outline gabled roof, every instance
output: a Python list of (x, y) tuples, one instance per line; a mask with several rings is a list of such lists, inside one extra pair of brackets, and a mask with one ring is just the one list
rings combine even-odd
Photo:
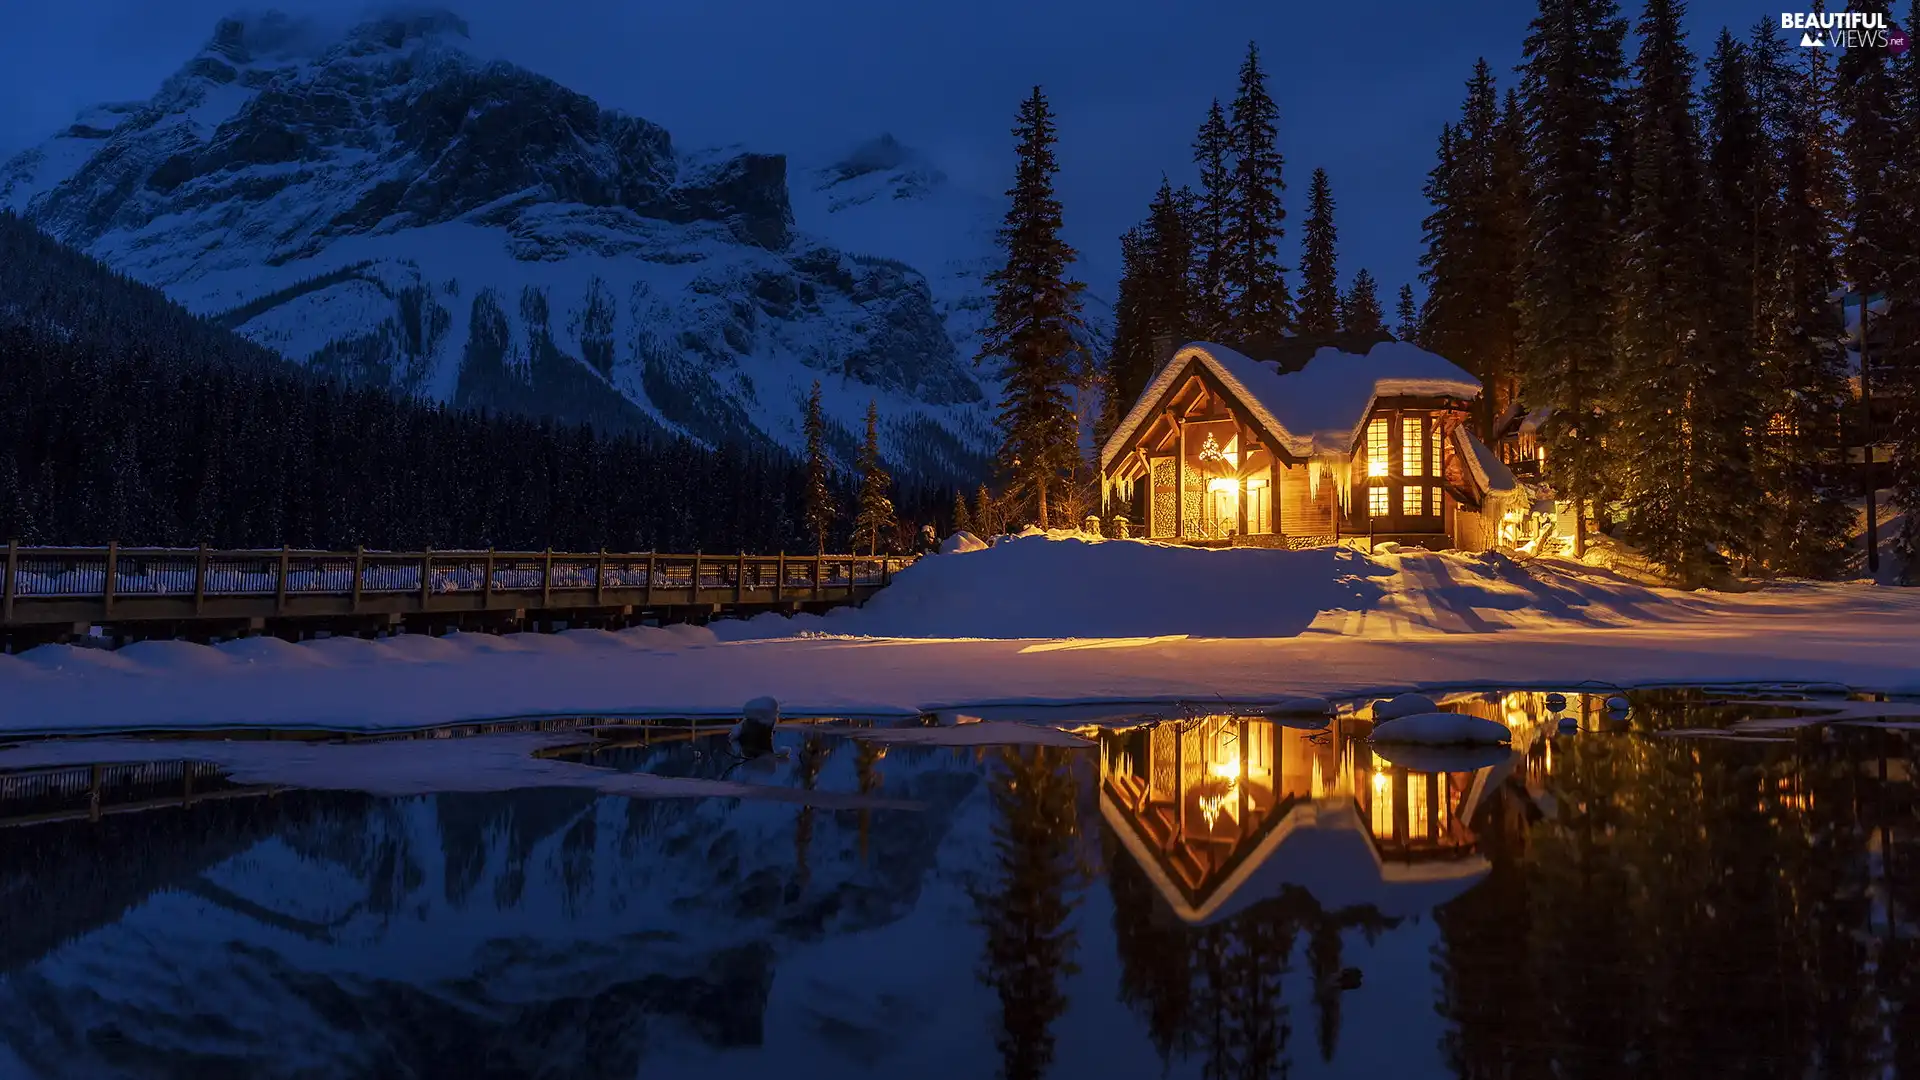
[(1364, 356), (1321, 347), (1300, 371), (1283, 374), (1275, 363), (1254, 360), (1223, 346), (1197, 342), (1181, 348), (1148, 386), (1102, 449), (1101, 464), (1106, 468), (1153, 414), (1170, 388), (1195, 364), (1205, 369), (1287, 451), (1297, 457), (1351, 451), (1377, 398), (1395, 396), (1440, 396), (1473, 399), (1481, 392), (1480, 383), (1457, 365), (1408, 343), (1391, 341), (1374, 344)]
[(1520, 486), (1510, 469), (1477, 437), (1465, 425), (1454, 429), (1455, 443), (1482, 495), (1503, 495), (1518, 491)]
[(1119, 809), (1103, 791), (1100, 801), (1102, 814), (1177, 917), (1188, 924), (1201, 925), (1222, 921), (1292, 885), (1307, 890), (1328, 910), (1368, 904), (1389, 917), (1417, 917), (1469, 890), (1490, 872), (1489, 860), (1477, 853), (1417, 862), (1385, 861), (1371, 839), (1351, 797), (1336, 797), (1294, 805), (1240, 862), (1232, 872), (1196, 904), (1188, 900)]

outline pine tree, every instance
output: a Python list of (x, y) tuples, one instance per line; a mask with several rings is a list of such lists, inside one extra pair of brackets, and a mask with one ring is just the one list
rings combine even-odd
[(1003, 531), (1004, 523), (986, 484), (982, 483), (977, 489), (974, 506), (973, 520), (977, 530), (982, 536), (998, 534)]
[(971, 513), (963, 491), (956, 489), (953, 503), (951, 532), (973, 532), (973, 523)]
[(1228, 245), (1227, 230), (1233, 194), (1233, 135), (1220, 100), (1214, 99), (1193, 146), (1193, 159), (1198, 169), (1200, 187), (1194, 204), (1192, 236), (1194, 319), (1197, 336), (1213, 341), (1228, 336), (1227, 276)]
[(1250, 43), (1239, 74), (1239, 89), (1231, 105), (1231, 140), (1234, 156), (1231, 199), (1228, 206), (1225, 243), (1228, 253), (1224, 268), (1228, 298), (1228, 328), (1240, 343), (1277, 341), (1293, 326), (1293, 307), (1277, 248), (1284, 235), (1283, 158), (1277, 148), (1278, 108), (1268, 94), (1255, 43)]
[(1628, 451), (1614, 456), (1631, 532), (1648, 554), (1692, 583), (1703, 580), (1710, 570), (1710, 547), (1744, 551), (1749, 545), (1746, 527), (1758, 498), (1752, 478), (1749, 435), (1754, 418), (1748, 392), (1716, 294), (1724, 277), (1714, 245), (1692, 93), (1694, 61), (1685, 44), (1680, 0), (1649, 0), (1637, 28), (1642, 43), (1635, 65), (1638, 78), (1633, 104), (1634, 191), (1627, 232), (1617, 344), (1619, 386), (1615, 437)]
[[(1887, 197), (1901, 224), (1890, 257), (1888, 296), (1889, 377), (1883, 390), (1892, 406), (1888, 436), (1890, 454), (1887, 474), (1891, 482), (1893, 503), (1903, 514), (1902, 526), (1893, 539), (1893, 550), (1902, 567), (1902, 581), (1910, 586), (1920, 584), (1920, 231), (1920, 97), (1920, 60), (1911, 49), (1895, 64), (1897, 105), (1901, 136), (1889, 174)], [(1920, 31), (1920, 3), (1910, 7), (1906, 29)]]
[(1612, 317), (1614, 306), (1609, 268), (1615, 264), (1613, 133), (1617, 86), (1623, 70), (1622, 45), (1626, 27), (1613, 0), (1541, 0), (1524, 46), (1521, 96), (1527, 123), (1525, 173), (1530, 202), (1527, 229), (1528, 256), (1519, 291), (1522, 332), (1522, 363), (1530, 405), (1554, 409), (1548, 432), (1550, 472), (1562, 496), (1572, 500), (1580, 526), (1575, 529), (1576, 554), (1584, 553), (1586, 513), (1603, 490), (1602, 395), (1613, 376)]
[(986, 279), (994, 291), (993, 311), (979, 358), (1000, 357), (1005, 388), (998, 417), (1003, 439), (998, 465), (1018, 489), (1033, 498), (1037, 522), (1049, 525), (1049, 495), (1077, 459), (1079, 430), (1069, 391), (1081, 374), (1075, 367), (1081, 351), (1074, 334), (1082, 328), (1079, 295), (1084, 286), (1065, 275), (1076, 254), (1061, 237), (1062, 207), (1053, 190), (1055, 123), (1040, 86), (1021, 105), (1014, 134), (1019, 143), (1016, 181), (1008, 192), (1011, 204), (998, 239), (1007, 261)]
[(819, 380), (814, 380), (807, 402), (804, 424), (806, 451), (804, 494), (803, 527), (808, 538), (814, 541), (817, 554), (825, 552), (836, 515), (825, 445), (826, 426), (822, 406), (822, 392)]
[(878, 417), (877, 402), (870, 400), (866, 416), (865, 436), (858, 461), (860, 483), (854, 530), (854, 547), (867, 546), (869, 556), (877, 555), (885, 537), (898, 527), (894, 506), (889, 494), (893, 482), (882, 457), (878, 433)]
[(1114, 329), (1101, 373), (1101, 410), (1094, 424), (1095, 446), (1103, 445), (1120, 423), (1138, 391), (1150, 379), (1155, 361), (1152, 322), (1149, 311), (1149, 262), (1142, 227), (1136, 226), (1121, 236), (1121, 272), (1114, 305)]
[(1524, 251), (1524, 126), (1516, 96), (1510, 91), (1503, 111), (1489, 65), (1483, 59), (1475, 65), (1458, 123), (1443, 129), (1438, 163), (1429, 175), (1426, 191), (1434, 209), (1423, 222), (1427, 249), (1421, 261), (1429, 295), (1420, 320), (1426, 346), (1459, 363), (1483, 382), (1480, 425), (1489, 430), (1494, 416), (1518, 396), (1519, 323), (1515, 305), (1519, 283), (1519, 261)]
[(1396, 325), (1394, 331), (1395, 337), (1399, 340), (1407, 342), (1417, 342), (1420, 336), (1418, 311), (1410, 284), (1402, 284), (1399, 289), (1396, 307)]
[(1363, 337), (1377, 337), (1385, 332), (1383, 314), (1378, 300), (1376, 282), (1366, 269), (1362, 268), (1355, 275), (1346, 294), (1341, 297), (1339, 304), (1340, 330), (1345, 334)]
[(1310, 181), (1307, 216), (1304, 223), (1301, 265), (1302, 284), (1300, 296), (1299, 329), (1304, 334), (1331, 334), (1339, 328), (1339, 296), (1336, 266), (1337, 234), (1333, 216), (1334, 205), (1325, 169), (1315, 168)]

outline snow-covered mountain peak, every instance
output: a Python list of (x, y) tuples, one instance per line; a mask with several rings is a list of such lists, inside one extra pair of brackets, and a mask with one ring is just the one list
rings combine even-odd
[(0, 167), (0, 205), (25, 212), (50, 232), (274, 349), (342, 377), (461, 404), (590, 421), (609, 429), (668, 429), (711, 442), (763, 438), (798, 448), (801, 404), (813, 379), (821, 380), (836, 454), (849, 462), (867, 401), (880, 403), (884, 444), (902, 472), (971, 481), (991, 444), (991, 373), (973, 366), (999, 199), (957, 189), (925, 154), (887, 134), (790, 173), (785, 155), (730, 149), (687, 154), (658, 123), (607, 108), (545, 75), (470, 52), (465, 22), (443, 10), (393, 11), (347, 29), (271, 12), (223, 19), (203, 48), (142, 104), (91, 109), (70, 129)]

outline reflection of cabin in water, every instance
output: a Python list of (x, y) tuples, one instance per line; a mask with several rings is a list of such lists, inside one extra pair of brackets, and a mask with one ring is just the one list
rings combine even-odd
[(1360, 355), (1322, 347), (1292, 370), (1281, 362), (1256, 360), (1221, 346), (1196, 342), (1178, 350), (1151, 381), (1100, 451), (1104, 512), (1140, 522), (1143, 536), (1192, 543), (1298, 547), (1355, 535), (1441, 547), (1492, 547), (1503, 503), (1519, 493), (1513, 476), (1471, 431), (1471, 407), (1481, 391), (1480, 383), (1453, 363), (1409, 344), (1384, 340)]
[(1286, 726), (1265, 718), (1219, 716), (1103, 735), (1100, 804), (1103, 816), (1181, 920), (1198, 923), (1221, 919), (1292, 884), (1306, 889), (1329, 910), (1364, 903), (1391, 915), (1420, 913), (1470, 887), (1488, 868), (1476, 849), (1471, 823), (1492, 770), (1428, 774), (1392, 764), (1372, 753), (1365, 741), (1341, 734), (1349, 719), (1317, 732)]

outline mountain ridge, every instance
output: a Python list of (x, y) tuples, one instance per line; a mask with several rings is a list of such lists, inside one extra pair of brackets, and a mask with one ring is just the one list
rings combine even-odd
[[(281, 14), (221, 21), (208, 44), (144, 103), (94, 107), (50, 140), (0, 165), (0, 206), (16, 208), (48, 231), (270, 349), (334, 375), (451, 403), (680, 434), (711, 444), (748, 439), (799, 449), (801, 405), (813, 379), (822, 381), (836, 456), (849, 465), (867, 401), (880, 404), (883, 449), (899, 470), (926, 480), (977, 481), (995, 441), (990, 410), (998, 389), (992, 366), (975, 364), (999, 202), (955, 190), (936, 166), (889, 134), (866, 141), (838, 160), (796, 170), (785, 155), (742, 150), (684, 152), (658, 124), (603, 107), (546, 76), (471, 54), (458, 15), (421, 11), (373, 20), (331, 36)], [(1094, 338), (1104, 334), (1104, 312), (1093, 312)]]

